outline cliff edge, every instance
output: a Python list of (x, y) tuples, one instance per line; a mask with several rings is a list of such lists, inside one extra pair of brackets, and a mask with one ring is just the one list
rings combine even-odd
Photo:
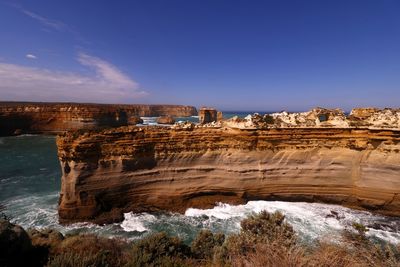
[(197, 115), (196, 108), (191, 106), (173, 105), (141, 105), (137, 104), (127, 105), (97, 104), (65, 103), (45, 103), (23, 102), (0, 102), (0, 136), (5, 136), (24, 133), (55, 133), (73, 130), (84, 129), (92, 129), (106, 127), (115, 127), (127, 125), (134, 121), (138, 121), (138, 116), (164, 116), (183, 117)]
[[(82, 133), (72, 132), (61, 135), (57, 138), (58, 154), (62, 167), (62, 184), (59, 206), (59, 217), (61, 222), (89, 221), (106, 222), (122, 219), (122, 212), (138, 212), (163, 210), (181, 212), (190, 207), (211, 207), (218, 201), (235, 204), (255, 200), (317, 201), (373, 210), (389, 215), (400, 215), (400, 128), (395, 124), (379, 129), (362, 119), (346, 118), (349, 122), (356, 120), (359, 126), (347, 125), (281, 126), (271, 114), (256, 125), (257, 115), (250, 120), (235, 122), (231, 120), (209, 125), (177, 124), (172, 127), (142, 127), (130, 126)], [(331, 114), (330, 119), (317, 116), (313, 119), (332, 121), (341, 121)], [(251, 127), (242, 124), (251, 121)]]

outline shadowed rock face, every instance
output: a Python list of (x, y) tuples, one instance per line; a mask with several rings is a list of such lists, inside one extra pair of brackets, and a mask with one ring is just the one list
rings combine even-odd
[(91, 129), (105, 127), (115, 127), (129, 124), (139, 116), (189, 116), (197, 114), (196, 108), (189, 106), (167, 105), (116, 105), (94, 104), (62, 103), (36, 103), (0, 102), (0, 136), (10, 135), (24, 133), (44, 133), (61, 132), (70, 130), (85, 129)]
[(141, 127), (129, 126), (99, 131), (89, 131), (83, 134), (67, 133), (57, 137), (58, 153), (63, 171), (59, 210), (60, 221), (65, 223), (79, 221), (108, 221), (121, 219), (121, 212), (137, 212), (162, 210), (182, 212), (189, 207), (209, 208), (219, 201), (236, 204), (252, 200), (316, 201), (369, 209), (390, 215), (400, 215), (400, 130), (380, 129), (332, 128), (295, 128), (241, 129), (229, 127)]

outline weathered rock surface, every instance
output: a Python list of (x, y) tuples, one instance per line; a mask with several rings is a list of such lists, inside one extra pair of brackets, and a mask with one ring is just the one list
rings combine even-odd
[(175, 123), (175, 119), (173, 117), (169, 116), (162, 116), (158, 118), (157, 119), (157, 123), (160, 124), (173, 124)]
[(243, 129), (257, 129), (280, 128), (307, 128), (311, 127), (332, 128), (347, 128), (351, 127), (356, 128), (395, 129), (400, 129), (400, 109), (395, 109), (359, 108), (353, 109), (348, 117), (342, 109), (333, 109), (315, 108), (307, 112), (291, 113), (284, 111), (284, 112), (261, 115), (257, 113), (248, 116), (244, 118), (234, 117), (224, 121), (219, 126), (224, 126)]
[(0, 136), (27, 133), (43, 133), (60, 132), (79, 129), (90, 129), (102, 127), (113, 127), (127, 125), (133, 123), (133, 118), (140, 116), (189, 116), (197, 114), (196, 108), (190, 106), (168, 105), (117, 105), (95, 104), (63, 103), (58, 103), (0, 102)]
[(198, 117), (199, 115), (199, 122), (200, 124), (204, 124), (214, 122), (218, 121), (217, 120), (217, 116), (218, 112), (215, 108), (211, 108), (203, 107), (199, 110)]
[[(132, 126), (82, 133), (67, 133), (57, 137), (58, 153), (63, 171), (59, 210), (60, 221), (64, 223), (89, 220), (94, 221), (99, 217), (106, 218), (108, 214), (132, 211), (137, 212), (164, 210), (182, 212), (191, 207), (209, 207), (220, 201), (230, 203), (241, 203), (251, 200), (283, 200), (324, 202), (374, 210), (390, 215), (400, 215), (400, 129), (364, 129), (348, 127), (278, 127), (267, 117), (259, 115), (260, 128), (254, 126), (247, 128), (229, 127), (222, 122), (218, 127), (196, 126), (192, 124), (170, 127), (138, 127)], [(332, 117), (328, 122), (337, 121), (341, 124), (343, 120)], [(281, 118), (284, 124), (287, 119)]]
[(0, 266), (26, 266), (25, 260), (31, 256), (33, 248), (31, 241), (27, 233), (21, 226), (13, 224), (6, 220), (0, 219)]
[(134, 125), (141, 124), (143, 123), (143, 119), (142, 119), (138, 116), (130, 116), (128, 119), (128, 125)]

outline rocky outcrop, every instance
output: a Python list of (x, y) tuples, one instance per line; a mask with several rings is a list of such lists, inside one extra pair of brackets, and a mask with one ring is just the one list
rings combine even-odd
[(162, 116), (158, 118), (157, 119), (157, 123), (160, 124), (173, 124), (175, 123), (175, 119), (173, 117), (169, 116)]
[(79, 129), (91, 129), (105, 127), (113, 127), (136, 123), (140, 121), (134, 119), (140, 116), (189, 116), (197, 114), (196, 108), (190, 106), (168, 105), (117, 105), (95, 104), (63, 103), (38, 103), (0, 102), (0, 136), (27, 133), (44, 133), (60, 132)]
[[(250, 200), (276, 200), (313, 201), (340, 204), (353, 207), (370, 209), (389, 215), (400, 215), (400, 129), (374, 129), (349, 127), (322, 127), (321, 117), (305, 115), (294, 119), (300, 122), (304, 117), (321, 122), (319, 126), (299, 127), (279, 127), (274, 124), (276, 116), (258, 116), (259, 127), (230, 127), (223, 123), (212, 126), (196, 126), (190, 123), (168, 127), (137, 127), (133, 126), (82, 133), (65, 133), (57, 138), (58, 154), (62, 167), (62, 186), (60, 195), (59, 216), (61, 222), (88, 221), (121, 219), (120, 212), (138, 212), (163, 210), (183, 212), (190, 207), (209, 207), (220, 201), (230, 203), (243, 203)], [(342, 114), (337, 111), (338, 120), (330, 112), (326, 121), (342, 123)], [(286, 119), (281, 117), (282, 123), (290, 123)]]
[(307, 128), (311, 127), (332, 128), (347, 128), (351, 127), (355, 128), (382, 129), (400, 129), (400, 109), (395, 109), (359, 108), (353, 109), (348, 117), (343, 110), (338, 109), (315, 108), (307, 112), (294, 113), (284, 112), (261, 115), (257, 113), (249, 115), (244, 118), (234, 117), (224, 121), (216, 125), (245, 129), (257, 129), (280, 128)]
[(400, 128), (400, 109), (393, 109), (385, 108), (387, 109), (365, 108), (356, 108), (351, 111), (349, 118), (351, 126), (360, 127), (364, 127), (366, 126), (372, 128)]
[(202, 107), (199, 111), (198, 115), (199, 117), (199, 122), (200, 124), (204, 124), (214, 122), (218, 121), (217, 120), (217, 115), (218, 111), (214, 108), (212, 108)]
[(138, 116), (130, 116), (128, 119), (128, 125), (132, 125), (143, 124), (144, 121)]
[(30, 258), (33, 250), (33, 247), (30, 239), (27, 233), (21, 226), (13, 224), (6, 220), (0, 218), (0, 266), (28, 266), (26, 265), (29, 261), (28, 258)]

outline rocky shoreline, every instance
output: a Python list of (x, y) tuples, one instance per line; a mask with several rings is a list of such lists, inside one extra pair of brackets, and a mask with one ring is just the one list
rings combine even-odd
[(207, 208), (219, 201), (234, 204), (255, 200), (280, 200), (334, 203), (352, 207), (373, 210), (382, 214), (398, 216), (400, 208), (400, 143), (399, 110), (356, 109), (347, 117), (339, 110), (317, 109), (303, 113), (285, 113), (249, 116), (244, 119), (235, 118), (210, 122), (199, 125), (190, 123), (176, 124), (171, 127), (141, 127), (131, 126), (109, 129), (65, 133), (57, 138), (58, 154), (63, 172), (59, 208), (59, 216), (62, 223), (81, 221), (108, 222), (122, 220), (122, 212), (165, 211), (183, 212), (188, 207)]

